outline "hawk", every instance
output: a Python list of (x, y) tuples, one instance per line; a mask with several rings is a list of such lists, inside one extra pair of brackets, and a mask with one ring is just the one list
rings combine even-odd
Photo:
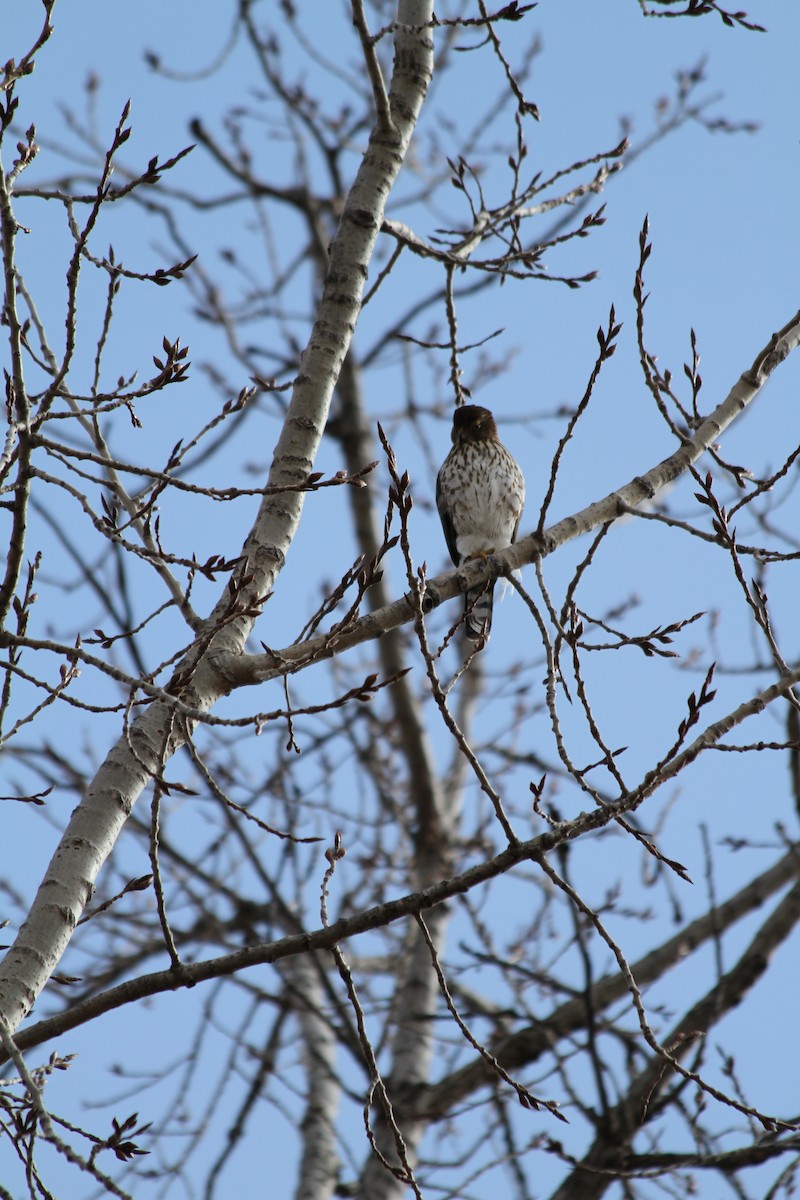
[[(511, 545), (516, 537), (525, 500), (525, 481), (520, 467), (499, 439), (492, 412), (480, 406), (466, 405), (455, 409), (452, 432), (453, 445), (438, 474), (436, 492), (437, 505), (450, 555), (457, 568), (470, 559), (486, 557)], [(494, 584), (490, 582), (469, 590), (465, 595), (465, 632), (469, 639), (483, 643), (488, 639), (491, 627)]]

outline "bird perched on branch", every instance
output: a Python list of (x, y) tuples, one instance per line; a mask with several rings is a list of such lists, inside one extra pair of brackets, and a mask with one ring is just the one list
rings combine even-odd
[[(438, 474), (436, 493), (437, 505), (450, 555), (457, 568), (470, 559), (484, 558), (511, 545), (516, 537), (525, 500), (525, 481), (520, 467), (499, 439), (494, 418), (488, 409), (478, 406), (466, 405), (455, 409), (452, 432), (453, 445)], [(468, 638), (483, 643), (488, 639), (491, 627), (494, 584), (490, 581), (465, 593), (465, 631)]]

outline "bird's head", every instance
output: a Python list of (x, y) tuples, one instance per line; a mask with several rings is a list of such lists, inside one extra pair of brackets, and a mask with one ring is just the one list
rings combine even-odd
[(473, 443), (497, 438), (497, 428), (492, 413), (484, 407), (473, 405), (465, 405), (455, 409), (453, 420), (452, 438), (453, 444), (460, 444)]

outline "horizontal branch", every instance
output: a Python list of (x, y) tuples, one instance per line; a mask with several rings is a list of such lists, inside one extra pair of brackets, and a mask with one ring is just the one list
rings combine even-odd
[[(491, 859), (485, 860), (455, 876), (309, 932), (291, 935), (270, 943), (248, 946), (232, 953), (193, 964), (183, 964), (179, 974), (171, 969), (146, 974), (110, 989), (23, 1029), (15, 1035), (15, 1045), (24, 1052), (119, 1007), (145, 998), (227, 976), (254, 966), (274, 963), (301, 954), (330, 949), (346, 939), (389, 925), (407, 916), (415, 916), (506, 873), (521, 863), (535, 860), (590, 827), (606, 825), (612, 818), (612, 804), (525, 841), (513, 844)], [(798, 873), (800, 862), (795, 848), (711, 914), (698, 919), (658, 949), (641, 959), (632, 968), (641, 984), (650, 981), (724, 927), (760, 906), (766, 898)], [(482, 1059), (431, 1089), (424, 1106), (428, 1120), (444, 1115), (443, 1105), (461, 1097), (485, 1080), (486, 1066)], [(531, 1044), (531, 1030), (522, 1030), (495, 1048), (495, 1055), (504, 1066), (512, 1068), (532, 1059), (541, 1051)], [(626, 993), (625, 981), (616, 977), (597, 982), (595, 1002), (607, 1005)], [(568, 1032), (576, 1023), (567, 1015), (575, 1004), (585, 1008), (583, 999), (570, 1002), (555, 1013), (547, 1029)], [(543, 1040), (550, 1046), (550, 1033)]]

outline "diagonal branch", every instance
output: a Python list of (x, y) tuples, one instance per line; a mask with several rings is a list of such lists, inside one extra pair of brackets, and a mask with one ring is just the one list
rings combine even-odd
[[(653, 499), (663, 488), (684, 474), (756, 398), (775, 368), (800, 344), (800, 311), (770, 339), (725, 398), (673, 454), (597, 502), (547, 528), (541, 535), (531, 534), (521, 537), (514, 545), (488, 559), (476, 560), (427, 581), (424, 602), (428, 610), (499, 575), (506, 575), (528, 563), (547, 556), (574, 539), (625, 516), (640, 505)], [(262, 683), (374, 639), (414, 619), (414, 610), (410, 593), (354, 622), (345, 633), (327, 634), (266, 654), (253, 656), (216, 654), (214, 666), (225, 678), (231, 688)]]
[[(330, 263), (314, 325), (300, 364), (292, 398), (270, 468), (268, 486), (286, 487), (303, 481), (312, 469), (327, 418), (332, 393), (355, 328), (368, 267), (381, 226), (386, 202), (401, 168), (433, 69), (431, 36), (412, 30), (432, 17), (432, 0), (402, 0), (390, 100), (393, 124), (391, 132), (376, 126), (344, 206), (341, 222), (330, 249)], [(166, 760), (184, 743), (187, 731), (168, 702), (156, 701), (131, 727), (111, 750), (66, 829), (28, 916), (0, 968), (0, 1006), (12, 1032), (29, 1011), (64, 953), (98, 875), (139, 795)], [(300, 520), (304, 494), (290, 491), (265, 497), (244, 546), (241, 566), (174, 675), (168, 689), (205, 712), (232, 688), (214, 666), (216, 654), (239, 655), (284, 564)]]

